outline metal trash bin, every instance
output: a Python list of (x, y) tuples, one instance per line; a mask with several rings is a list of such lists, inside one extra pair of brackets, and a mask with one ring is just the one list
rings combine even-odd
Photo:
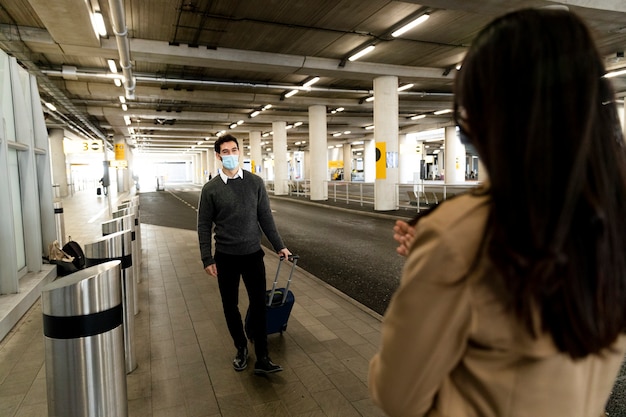
[(84, 249), (86, 265), (87, 267), (99, 264), (113, 260), (119, 260), (121, 263), (121, 280), (123, 315), (124, 341), (124, 349), (126, 361), (126, 369), (127, 373), (132, 372), (137, 366), (134, 344), (134, 331), (135, 297), (136, 290), (135, 281), (133, 277), (133, 268), (131, 231), (127, 230), (107, 235), (93, 242), (86, 244)]
[(123, 336), (123, 317), (120, 261), (112, 261), (84, 269), (51, 282), (42, 288), (41, 300), (43, 315), (48, 411), (48, 417), (86, 417), (97, 416), (124, 417), (128, 416), (126, 374), (125, 370)]

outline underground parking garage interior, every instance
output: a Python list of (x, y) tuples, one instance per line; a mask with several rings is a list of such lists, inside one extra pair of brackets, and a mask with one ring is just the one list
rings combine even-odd
[[(454, 75), (475, 35), (493, 18), (515, 8), (564, 6), (583, 17), (592, 28), (614, 90), (624, 131), (626, 84), (626, 5), (612, 1), (530, 1), (432, 0), (422, 1), (344, 0), (253, 2), (174, 1), (74, 0), (0, 0), (0, 73), (2, 132), (0, 143), (0, 233), (0, 388), (0, 415), (46, 415), (46, 381), (42, 324), (18, 352), (28, 352), (27, 346), (36, 345), (39, 365), (27, 378), (30, 389), (16, 388), (27, 366), (15, 366), (8, 353), (27, 321), (41, 321), (41, 291), (57, 279), (57, 267), (46, 262), (51, 242), (67, 240), (68, 230), (96, 232), (83, 238), (88, 242), (97, 240), (101, 222), (109, 221), (116, 206), (143, 193), (160, 192), (179, 184), (202, 185), (220, 169), (213, 147), (216, 138), (229, 133), (240, 139), (244, 169), (263, 177), (272, 196), (301, 195), (312, 201), (328, 201), (335, 191), (372, 184), (376, 191), (367, 202), (375, 213), (419, 206), (425, 189), (468, 189), (483, 181), (485, 173), (475, 148), (460, 142), (452, 111)], [(156, 373), (128, 373), (130, 415), (202, 415), (182, 393), (175, 403), (158, 404), (158, 388), (144, 394)], [(362, 367), (356, 370), (349, 368), (327, 384), (335, 386), (344, 378), (358, 390), (337, 393), (337, 401), (351, 410), (344, 415), (376, 415), (363, 395)], [(303, 415), (306, 411), (327, 413), (316, 389), (304, 384), (302, 390), (311, 403), (274, 415)], [(211, 415), (237, 415), (234, 389), (216, 393)], [(358, 367), (373, 351), (376, 337), (359, 344)], [(376, 334), (378, 316), (359, 310), (366, 328)], [(144, 258), (138, 274), (148, 274), (151, 244), (144, 239)], [(249, 397), (257, 415), (271, 415), (267, 404)], [(328, 298), (352, 311), (353, 304), (330, 292)], [(388, 167), (386, 178), (376, 177), (380, 162)], [(187, 414), (166, 414), (182, 407)], [(77, 215), (81, 207), (94, 213)], [(153, 236), (163, 231), (148, 229)]]

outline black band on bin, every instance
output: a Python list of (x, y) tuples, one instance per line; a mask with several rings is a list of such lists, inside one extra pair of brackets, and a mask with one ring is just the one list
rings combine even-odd
[(72, 339), (97, 335), (110, 331), (121, 325), (123, 321), (123, 310), (121, 304), (110, 309), (101, 312), (78, 316), (67, 316), (63, 317), (57, 316), (43, 315), (43, 325), (44, 335), (50, 338), (57, 339)]
[(101, 259), (95, 258), (86, 258), (85, 263), (86, 267), (88, 267), (96, 265), (115, 260), (119, 260), (121, 262), (120, 269), (126, 269), (132, 267), (132, 254), (128, 254), (121, 257), (105, 258)]
[(137, 240), (136, 239), (135, 232), (133, 231), (131, 231), (131, 241)]
[(54, 211), (55, 214), (59, 214), (63, 213), (63, 208), (55, 208)]

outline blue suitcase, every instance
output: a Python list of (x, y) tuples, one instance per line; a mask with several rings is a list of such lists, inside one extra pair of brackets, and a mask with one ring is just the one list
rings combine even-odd
[[(289, 317), (295, 301), (295, 297), (292, 291), (289, 290), (292, 278), (299, 256), (295, 255), (290, 255), (288, 260), (292, 262), (292, 265), (287, 283), (284, 288), (276, 288), (278, 283), (280, 268), (283, 262), (284, 258), (279, 262), (275, 278), (271, 290), (266, 290), (267, 326), (267, 334), (282, 333), (286, 330)], [(249, 310), (247, 311), (245, 321), (245, 329), (249, 339), (252, 340), (252, 338), (248, 328)]]

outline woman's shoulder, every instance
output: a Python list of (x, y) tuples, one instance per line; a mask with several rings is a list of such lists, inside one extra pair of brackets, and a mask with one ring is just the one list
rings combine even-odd
[(424, 217), (424, 222), (449, 230), (456, 227), (468, 227), (483, 230), (489, 211), (489, 195), (479, 190), (473, 190), (473, 191), (456, 196), (441, 203)]

